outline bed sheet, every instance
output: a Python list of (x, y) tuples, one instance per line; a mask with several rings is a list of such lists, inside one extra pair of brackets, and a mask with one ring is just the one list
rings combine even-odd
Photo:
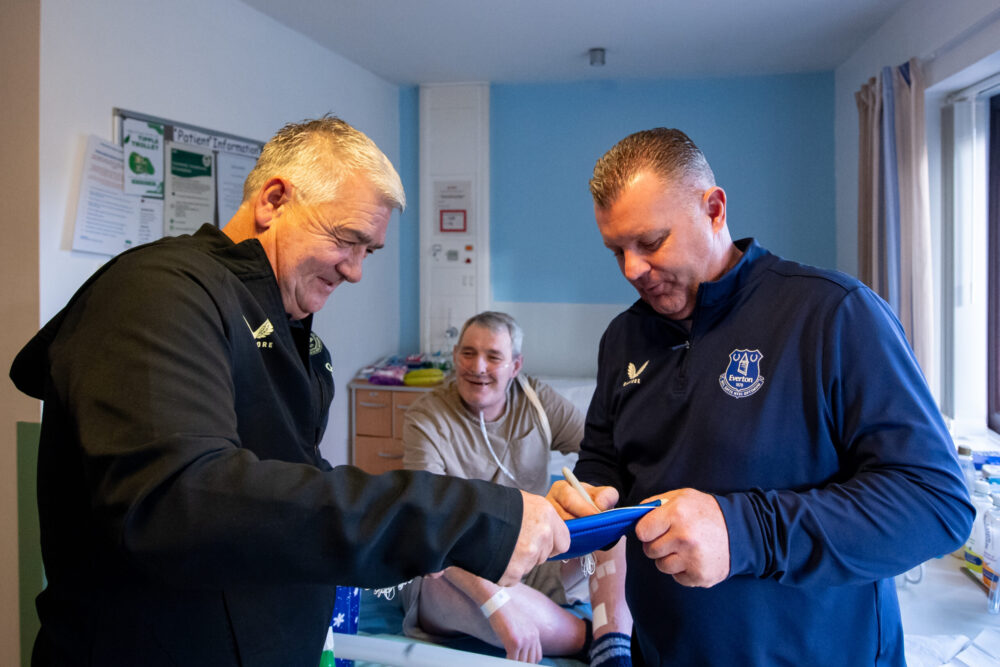
[[(415, 644), (425, 644), (426, 642), (405, 637), (402, 632), (403, 610), (401, 600), (397, 594), (391, 601), (376, 595), (370, 590), (363, 590), (360, 607), (359, 634), (390, 640)], [(504, 658), (505, 652), (501, 649), (490, 645), (475, 638), (466, 636), (452, 639), (435, 645), (485, 656)], [(570, 658), (545, 658), (541, 664), (559, 667), (586, 667), (586, 663)], [(376, 667), (385, 663), (356, 661), (355, 667)], [(589, 605), (576, 605), (574, 611), (578, 610), (589, 617)], [(512, 661), (504, 661), (513, 664), (519, 664)]]

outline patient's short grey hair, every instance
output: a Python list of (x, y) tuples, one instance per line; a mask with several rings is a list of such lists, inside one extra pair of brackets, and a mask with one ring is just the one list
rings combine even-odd
[(486, 328), (495, 333), (505, 331), (509, 334), (512, 344), (512, 354), (514, 358), (521, 356), (521, 348), (523, 340), (523, 331), (513, 317), (508, 314), (497, 311), (484, 311), (468, 319), (463, 326), (459, 338), (460, 343), (468, 327), (476, 325)]
[(287, 124), (264, 146), (255, 166), (244, 183), (243, 201), (249, 201), (270, 178), (280, 176), (288, 179), (293, 183), (295, 202), (308, 205), (325, 203), (335, 199), (340, 185), (351, 176), (360, 176), (370, 183), (391, 208), (405, 209), (405, 195), (399, 176), (388, 159), (369, 137), (335, 116), (328, 115), (318, 119)]
[(666, 182), (680, 181), (693, 188), (704, 190), (715, 185), (715, 177), (703, 153), (685, 133), (680, 130), (660, 127), (631, 134), (620, 141), (597, 161), (589, 186), (596, 206), (602, 210), (612, 206), (627, 186), (631, 185), (639, 174), (650, 171)]

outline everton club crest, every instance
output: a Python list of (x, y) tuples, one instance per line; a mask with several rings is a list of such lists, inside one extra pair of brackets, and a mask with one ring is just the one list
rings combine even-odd
[(730, 353), (728, 366), (723, 374), (719, 376), (720, 385), (723, 391), (735, 398), (744, 398), (757, 392), (763, 384), (765, 379), (760, 372), (760, 361), (763, 355), (757, 350), (734, 350)]

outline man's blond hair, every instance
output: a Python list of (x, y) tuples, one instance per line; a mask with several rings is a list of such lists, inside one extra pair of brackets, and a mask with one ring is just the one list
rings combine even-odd
[(610, 208), (626, 188), (642, 173), (651, 172), (667, 183), (681, 183), (703, 191), (715, 185), (715, 177), (703, 153), (685, 133), (679, 130), (661, 127), (634, 133), (621, 140), (597, 161), (589, 185), (596, 207), (603, 209)]

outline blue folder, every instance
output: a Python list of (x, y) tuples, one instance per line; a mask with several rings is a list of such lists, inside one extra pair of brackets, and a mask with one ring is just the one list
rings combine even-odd
[(571, 543), (568, 551), (553, 557), (548, 560), (566, 560), (593, 552), (607, 547), (632, 530), (639, 519), (651, 510), (661, 504), (660, 499), (639, 505), (612, 509), (589, 516), (567, 520), (566, 524), (570, 531)]

